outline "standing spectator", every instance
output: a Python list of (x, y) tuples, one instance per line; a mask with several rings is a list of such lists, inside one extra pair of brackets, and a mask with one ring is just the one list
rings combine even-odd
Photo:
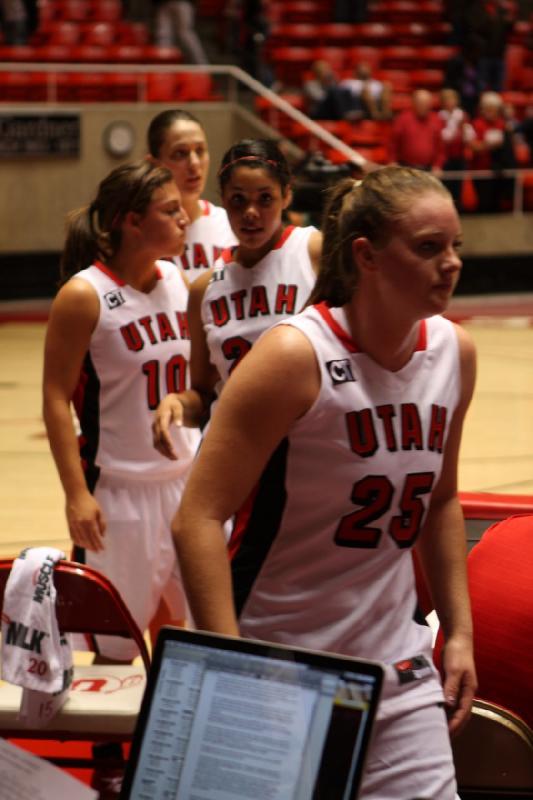
[(445, 86), (455, 89), (459, 93), (461, 107), (471, 116), (476, 112), (481, 94), (484, 88), (480, 67), (480, 57), (481, 45), (478, 37), (472, 36), (467, 39), (464, 49), (450, 59), (445, 69), (444, 82)]
[[(310, 67), (313, 77), (303, 82), (303, 93), (306, 101), (308, 114), (312, 119), (339, 120), (344, 118), (348, 105), (348, 92), (342, 90), (333, 69), (329, 63), (323, 60), (315, 60)], [(356, 114), (355, 102), (351, 102), (353, 113)], [(359, 109), (360, 116), (363, 117), (363, 108), (360, 104)]]
[(11, 45), (21, 45), (26, 44), (29, 35), (28, 22), (28, 10), (24, 0), (0, 0), (0, 18), (6, 44)]
[(474, 179), (474, 185), (478, 198), (478, 212), (483, 213), (492, 213), (508, 209), (512, 206), (514, 179), (496, 174), (502, 170), (515, 168), (512, 137), (503, 114), (503, 101), (500, 95), (494, 92), (485, 92), (481, 97), (479, 111), (472, 121), (472, 125), (475, 135), (471, 143), (472, 154), (470, 166), (472, 170), (491, 170), (495, 173), (494, 177)]
[(209, 63), (206, 53), (195, 29), (195, 10), (196, 4), (195, 0), (152, 0), (155, 9), (154, 32), (154, 42), (160, 46), (171, 46), (177, 44), (183, 52), (187, 63), (196, 64), (205, 64)]
[(367, 62), (361, 62), (355, 68), (354, 77), (345, 79), (340, 84), (340, 88), (347, 92), (349, 99), (346, 117), (352, 119), (351, 112), (352, 107), (356, 111), (362, 108), (364, 117), (376, 120), (381, 119), (389, 119), (391, 115), (390, 103), (391, 87), (389, 82), (376, 79), (372, 75), (372, 66)]
[(423, 88), (413, 91), (412, 98), (412, 108), (401, 112), (394, 120), (389, 144), (391, 160), (405, 166), (409, 166), (425, 170), (440, 171), (443, 167), (445, 156), (444, 144), (441, 136), (442, 123), (437, 113), (432, 110), (433, 99), (431, 93)]
[[(443, 171), (461, 171), (466, 169), (466, 148), (475, 136), (474, 131), (468, 120), (468, 116), (464, 110), (460, 108), (458, 93), (453, 89), (445, 88), (440, 93), (441, 107), (438, 113), (442, 121), (442, 138), (444, 143), (445, 157), (443, 165)], [(462, 179), (446, 179), (444, 174), (444, 182), (452, 195), (456, 207), (461, 210)]]

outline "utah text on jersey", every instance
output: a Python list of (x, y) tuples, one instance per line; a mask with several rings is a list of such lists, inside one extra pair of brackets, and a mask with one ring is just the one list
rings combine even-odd
[(214, 324), (218, 327), (224, 326), (232, 319), (242, 320), (246, 317), (252, 318), (260, 316), (278, 315), (283, 316), (296, 313), (298, 296), (298, 286), (294, 284), (280, 284), (271, 289), (270, 300), (267, 287), (263, 285), (258, 285), (236, 291), (228, 295), (223, 295), (211, 301), (210, 306)]
[(147, 315), (123, 325), (120, 331), (128, 349), (136, 352), (142, 350), (146, 344), (155, 345), (161, 342), (180, 339), (189, 341), (190, 335), (188, 321), (186, 312), (176, 311), (174, 321), (164, 312), (160, 312), (153, 315)]

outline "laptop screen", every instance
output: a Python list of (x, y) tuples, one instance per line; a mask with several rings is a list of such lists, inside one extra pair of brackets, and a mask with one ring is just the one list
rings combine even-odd
[(246, 640), (163, 627), (159, 637), (135, 734), (121, 797), (125, 800), (323, 800), (352, 800), (356, 797), (382, 679), (381, 667), (373, 663)]

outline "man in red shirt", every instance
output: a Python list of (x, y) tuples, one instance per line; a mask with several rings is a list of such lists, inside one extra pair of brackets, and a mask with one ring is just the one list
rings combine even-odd
[(390, 160), (403, 165), (438, 172), (442, 169), (445, 155), (441, 133), (442, 123), (437, 113), (432, 110), (433, 99), (431, 93), (424, 89), (416, 89), (412, 95), (412, 108), (401, 112), (394, 121), (389, 145), (390, 151)]

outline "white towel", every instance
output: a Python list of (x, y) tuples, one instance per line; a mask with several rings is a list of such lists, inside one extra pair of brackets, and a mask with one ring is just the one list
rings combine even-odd
[(2, 615), (2, 679), (24, 688), (20, 716), (25, 717), (28, 724), (44, 723), (59, 709), (66, 699), (72, 679), (72, 651), (69, 636), (59, 634), (55, 609), (56, 591), (53, 579), (54, 565), (66, 555), (56, 548), (38, 547), (25, 549), (14, 561), (6, 586)]

